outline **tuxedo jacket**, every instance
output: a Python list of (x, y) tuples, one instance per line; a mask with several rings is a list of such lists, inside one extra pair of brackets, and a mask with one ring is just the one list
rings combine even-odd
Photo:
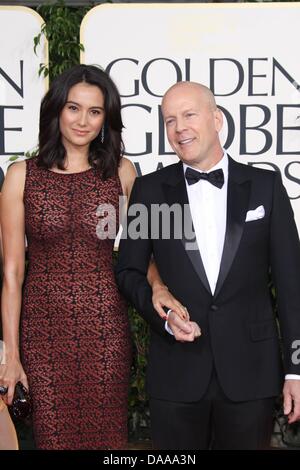
[[(120, 290), (149, 324), (151, 329), (147, 376), (148, 391), (151, 397), (164, 400), (186, 402), (198, 401), (206, 391), (214, 365), (221, 386), (227, 397), (234, 401), (259, 399), (279, 395), (285, 374), (300, 374), (300, 352), (297, 356), (295, 340), (300, 340), (300, 244), (291, 206), (279, 173), (240, 164), (229, 158), (226, 234), (218, 279), (215, 292), (211, 293), (199, 250), (189, 250), (185, 233), (179, 238), (172, 216), (169, 240), (153, 229), (152, 204), (189, 205), (182, 163), (176, 163), (151, 174), (136, 179), (131, 196), (127, 221), (129, 232), (131, 222), (138, 226), (135, 214), (136, 204), (142, 204), (147, 208), (148, 218), (141, 219), (142, 238), (134, 239), (128, 237), (121, 240), (116, 275)], [(203, 335), (191, 343), (177, 342), (165, 329), (164, 323), (152, 306), (152, 291), (146, 278), (149, 263), (152, 254), (163, 281), (175, 297), (188, 309), (191, 319), (199, 324)], [(264, 217), (246, 222), (247, 213), (259, 207), (264, 207)], [(275, 313), (270, 292), (270, 273), (277, 293), (277, 308)], [(187, 209), (184, 224), (189, 222), (190, 213)]]

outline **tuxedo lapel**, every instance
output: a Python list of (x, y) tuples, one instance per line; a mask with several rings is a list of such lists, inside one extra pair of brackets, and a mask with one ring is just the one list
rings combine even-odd
[(227, 195), (227, 219), (224, 245), (220, 267), (219, 275), (214, 295), (215, 298), (219, 293), (228, 274), (235, 256), (237, 252), (244, 228), (246, 215), (248, 208), (251, 186), (251, 182), (243, 177), (243, 172), (242, 165), (235, 162), (229, 156), (228, 190)]
[[(201, 281), (211, 295), (211, 291), (199, 250), (197, 244), (194, 230), (190, 210), (185, 181), (183, 173), (182, 163), (180, 161), (175, 168), (174, 174), (168, 179), (168, 183), (164, 183), (163, 188), (166, 200), (169, 206), (175, 204), (179, 204), (182, 209), (182, 213), (181, 228), (182, 236), (179, 240), (182, 244), (186, 254), (189, 258), (195, 270)], [(191, 231), (194, 235), (193, 239), (190, 238)]]

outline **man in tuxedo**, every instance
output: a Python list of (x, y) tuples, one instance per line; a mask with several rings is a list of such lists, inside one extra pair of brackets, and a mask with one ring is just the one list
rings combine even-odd
[[(283, 389), (284, 411), (290, 423), (300, 419), (300, 355), (296, 348), (300, 339), (300, 245), (292, 210), (279, 173), (243, 165), (232, 160), (221, 147), (219, 133), (222, 127), (222, 116), (209, 89), (197, 83), (181, 82), (171, 87), (163, 98), (162, 111), (170, 144), (181, 161), (159, 171), (136, 179), (129, 204), (127, 233), (121, 241), (116, 275), (120, 289), (150, 325), (151, 336), (147, 376), (154, 447), (160, 449), (259, 449), (268, 447), (272, 430), (272, 417), (275, 399)], [(150, 256), (154, 258), (163, 282), (188, 310), (191, 319), (185, 322), (170, 311), (166, 325), (152, 307), (152, 291), (146, 277)], [(153, 216), (153, 207), (170, 207), (169, 233), (158, 222)], [(269, 285), (270, 271), (276, 289), (278, 310), (278, 323), (273, 311)], [(141, 213), (146, 214), (142, 220), (143, 229), (142, 237), (132, 236), (132, 230), (138, 226), (136, 218)], [(195, 239), (191, 240), (189, 227), (193, 228)]]

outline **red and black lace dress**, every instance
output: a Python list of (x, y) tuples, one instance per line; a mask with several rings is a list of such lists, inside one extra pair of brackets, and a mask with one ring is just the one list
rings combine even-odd
[(48, 449), (117, 449), (125, 447), (127, 439), (127, 400), (130, 364), (130, 338), (126, 305), (119, 293), (114, 278), (112, 255), (113, 239), (100, 240), (95, 232), (100, 219), (96, 209), (101, 204), (109, 204), (114, 208), (118, 218), (119, 196), (122, 192), (118, 176), (103, 181), (97, 171), (93, 169), (74, 174), (57, 173), (37, 167), (35, 158), (26, 162), (27, 166), (24, 197), (26, 233), (28, 244), (29, 267), (24, 287), (21, 323), (21, 343), (24, 367), (27, 374), (34, 403), (34, 430), (37, 448)]

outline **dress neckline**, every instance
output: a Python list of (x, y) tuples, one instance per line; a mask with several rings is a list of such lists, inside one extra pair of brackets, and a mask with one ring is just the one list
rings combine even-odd
[(51, 170), (52, 169), (44, 169), (50, 173), (57, 175), (65, 175), (63, 176), (70, 175), (81, 175), (86, 173), (94, 169), (95, 168), (91, 167), (89, 169), (78, 172), (59, 172)]

